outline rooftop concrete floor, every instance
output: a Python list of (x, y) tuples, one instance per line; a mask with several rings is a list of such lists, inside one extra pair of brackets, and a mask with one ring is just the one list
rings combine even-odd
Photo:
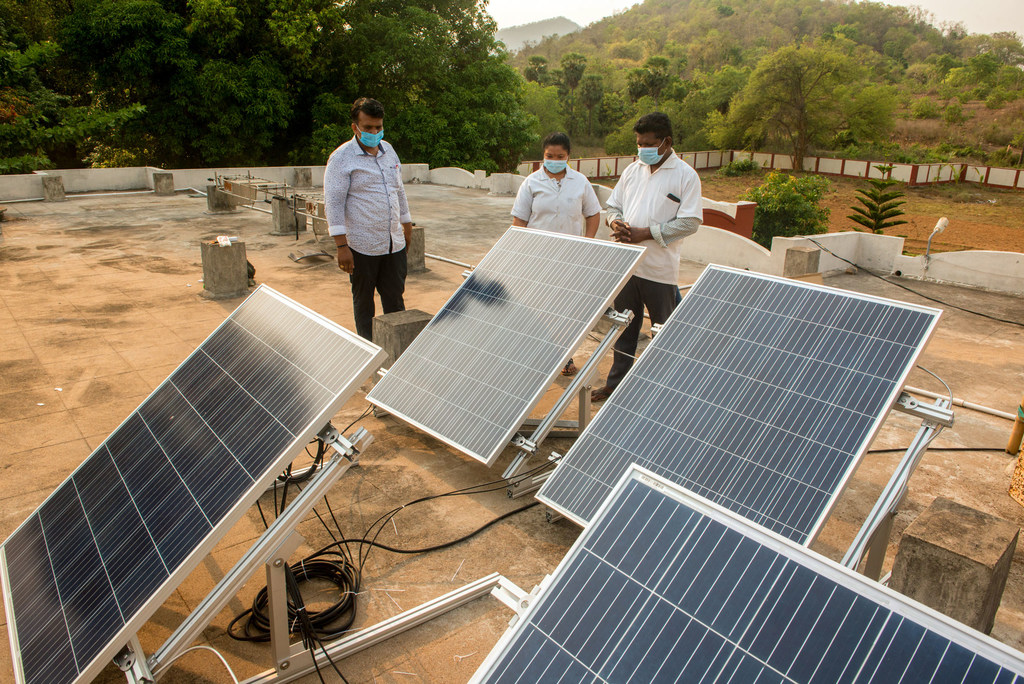
[[(204, 198), (141, 195), (10, 205), (0, 242), (0, 462), (5, 485), (0, 495), (0, 537), (6, 538), (242, 300), (212, 301), (203, 297), (199, 242), (223, 234), (240, 236), (257, 271), (256, 278), (347, 327), (352, 327), (349, 284), (332, 260), (292, 262), (287, 253), (313, 244), (308, 232), (299, 239), (270, 236), (271, 217), (245, 210), (229, 215), (208, 215)], [(357, 626), (368, 626), (496, 570), (528, 590), (554, 569), (580, 531), (570, 521), (548, 523), (539, 505), (505, 520), (470, 540), (438, 552), (406, 556), (374, 550), (365, 566)], [(414, 499), (497, 479), (514, 452), (509, 448), (493, 470), (394, 420), (369, 417), (361, 422), (377, 439), (333, 489), (329, 499), (346, 536), (357, 537), (381, 514)], [(505, 630), (511, 612), (489, 596), (339, 663), (349, 682), (466, 681)], [(1024, 329), (951, 309), (945, 313), (920, 363), (947, 380), (956, 396), (1011, 412), (1024, 391)], [(1006, 494), (1014, 459), (1002, 452), (980, 451), (928, 452), (910, 483), (910, 491), (897, 518), (886, 564), (890, 568), (902, 531), (937, 496), (945, 496), (1022, 525), (1024, 510)], [(425, 227), (428, 252), (476, 264), (507, 226), (512, 199), (489, 197), (483, 191), (410, 185), (408, 192), (414, 219)], [(379, 539), (400, 548), (417, 548), (457, 538), (498, 515), (524, 505), (499, 491), (436, 501), (403, 510)], [(139, 633), (143, 646), (152, 653), (264, 529), (255, 508), (234, 527)], [(834, 559), (840, 558), (902, 454), (878, 452), (866, 456), (813, 548)], [(266, 578), (259, 572), (204, 633), (205, 641), (222, 652), (241, 679), (270, 668), (269, 646), (232, 641), (224, 632), (232, 617), (247, 608)], [(958, 408), (955, 427), (944, 432), (933, 446), (1004, 447), (1011, 428), (1009, 421)], [(406, 306), (434, 313), (461, 281), (461, 267), (428, 260), (428, 271), (408, 277)], [(993, 636), (1019, 649), (1024, 648), (1024, 549), (1018, 549)], [(960, 306), (1019, 321), (1024, 320), (1024, 304), (1015, 298), (924, 283), (909, 283), (917, 290)], [(230, 679), (211, 653), (186, 654), (161, 680), (168, 682), (226, 682)], [(828, 279), (828, 285), (924, 304), (931, 302), (861, 272)], [(893, 414), (882, 428), (873, 448), (905, 447), (919, 425), (902, 414)], [(312, 515), (299, 528), (307, 540), (294, 559), (332, 541), (318, 520)], [(334, 424), (346, 425), (367, 407), (362, 391), (341, 409)], [(941, 391), (941, 386), (922, 371), (913, 371), (909, 384)], [(9, 650), (0, 647), (0, 681), (12, 681)], [(683, 264), (683, 282), (692, 282), (702, 270), (698, 264)], [(122, 682), (122, 675), (111, 665), (98, 681)], [(564, 453), (568, 440), (550, 440), (544, 447)], [(541, 411), (558, 397), (556, 384), (541, 402)], [(274, 509), (271, 496), (262, 497), (264, 512)], [(595, 346), (589, 341), (577, 361)]]

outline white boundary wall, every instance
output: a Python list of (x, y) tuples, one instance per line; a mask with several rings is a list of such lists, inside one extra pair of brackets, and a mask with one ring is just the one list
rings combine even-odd
[[(927, 259), (922, 255), (911, 257), (902, 255), (904, 238), (858, 232), (830, 233), (811, 237), (774, 238), (771, 251), (734, 233), (702, 225), (696, 234), (682, 240), (681, 259), (701, 263), (715, 263), (775, 275), (783, 275), (786, 252), (793, 247), (817, 247), (811, 239), (832, 252), (860, 267), (882, 274), (896, 274), (909, 278), (979, 288), (1024, 296), (1024, 253), (977, 250), (936, 254)], [(850, 268), (849, 264), (825, 251), (820, 251), (819, 272), (826, 275), (838, 273)]]
[[(903, 256), (903, 238), (857, 232), (822, 234), (812, 238), (828, 249), (862, 267), (884, 274), (899, 273), (906, 277), (981, 288), (1024, 296), (1024, 254), (1013, 252), (971, 251), (936, 254), (929, 259)], [(160, 169), (149, 167), (55, 170), (44, 173), (62, 177), (66, 193), (78, 193), (153, 189), (153, 172), (171, 171), (176, 189), (196, 188), (203, 191), (216, 175), (250, 175), (285, 184), (294, 184), (296, 168), (310, 168), (313, 186), (322, 186), (325, 166), (179, 169)], [(814, 246), (808, 238), (774, 238), (771, 251), (737, 234), (704, 225), (695, 234), (683, 241), (681, 258), (701, 263), (717, 263), (777, 275), (782, 275), (786, 249), (798, 246)], [(467, 188), (491, 189), (491, 178), (481, 171), (475, 174), (459, 168), (430, 169), (424, 164), (403, 164), (403, 179), (407, 182), (423, 182)], [(42, 173), (0, 176), (0, 201), (40, 199), (42, 195)], [(779, 165), (784, 156), (727, 152), (701, 152), (684, 155), (691, 164), (712, 165), (727, 163), (730, 157), (741, 156)], [(972, 166), (966, 171), (967, 181), (977, 176), (992, 186), (1016, 181), (1024, 189), (1024, 175), (1016, 170)], [(811, 158), (820, 173), (874, 173), (870, 163)], [(933, 182), (955, 179), (960, 170), (959, 164), (917, 165), (918, 181)], [(818, 270), (827, 274), (845, 270), (849, 265), (822, 251)], [(505, 174), (495, 174), (501, 193), (512, 193), (521, 179)], [(892, 175), (909, 175), (911, 165), (897, 165)], [(596, 167), (615, 158), (592, 160)], [(634, 158), (622, 157), (617, 161), (626, 165)]]

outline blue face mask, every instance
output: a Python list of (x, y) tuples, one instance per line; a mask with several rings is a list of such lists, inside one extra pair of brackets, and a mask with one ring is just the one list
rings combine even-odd
[(661, 160), (662, 156), (659, 152), (660, 145), (657, 147), (638, 147), (638, 151), (637, 155), (640, 161), (648, 165), (652, 165), (656, 164)]
[(553, 174), (558, 174), (565, 170), (567, 166), (567, 160), (554, 160), (544, 159), (543, 164), (546, 170)]
[(362, 145), (369, 148), (377, 147), (383, 139), (384, 135), (383, 128), (379, 133), (373, 134), (359, 130), (359, 140)]

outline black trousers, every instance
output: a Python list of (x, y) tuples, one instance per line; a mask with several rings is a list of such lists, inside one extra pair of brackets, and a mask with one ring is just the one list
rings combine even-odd
[(397, 252), (378, 256), (364, 255), (352, 250), (354, 268), (350, 276), (353, 298), (353, 308), (357, 334), (372, 342), (372, 321), (375, 315), (374, 292), (379, 293), (384, 314), (405, 310), (404, 300), (403, 296), (407, 271), (407, 250), (404, 248)]
[(630, 310), (633, 314), (632, 320), (619, 337), (614, 347), (613, 362), (605, 385), (614, 389), (625, 376), (633, 364), (643, 320), (643, 313), (645, 306), (653, 323), (664, 323), (676, 306), (679, 294), (677, 285), (657, 282), (634, 276), (632, 276), (615, 299), (614, 306), (617, 311)]

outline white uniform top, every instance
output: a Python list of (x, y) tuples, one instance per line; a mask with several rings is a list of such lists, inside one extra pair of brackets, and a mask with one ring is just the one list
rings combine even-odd
[[(619, 209), (628, 225), (651, 228), (678, 218), (694, 217), (702, 219), (701, 183), (696, 171), (672, 152), (655, 172), (651, 173), (651, 166), (636, 160), (625, 169), (615, 187), (608, 202), (609, 209)], [(647, 248), (634, 275), (656, 282), (678, 284), (679, 257), (682, 240), (677, 240), (664, 247), (652, 238), (638, 243)], [(678, 198), (679, 202), (669, 199), (669, 193)]]
[(587, 177), (579, 172), (567, 167), (565, 177), (560, 180), (548, 176), (543, 168), (529, 175), (520, 186), (511, 214), (515, 217), (527, 222), (529, 228), (578, 236), (585, 235), (585, 218), (600, 213), (601, 205)]

